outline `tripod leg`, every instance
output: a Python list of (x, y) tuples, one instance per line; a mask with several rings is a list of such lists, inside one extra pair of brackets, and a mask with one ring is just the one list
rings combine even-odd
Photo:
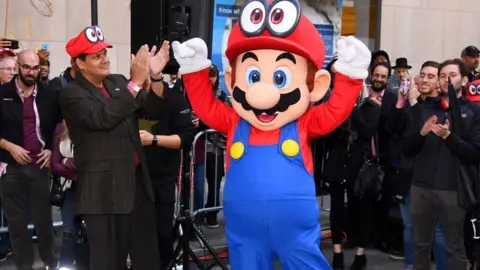
[(228, 270), (229, 268), (223, 263), (215, 250), (203, 234), (199, 229), (193, 222), (192, 224), (192, 228), (195, 234), (213, 257), (215, 264), (213, 265), (218, 265), (224, 270)]
[(173, 232), (177, 238), (178, 242), (172, 256), (172, 260), (169, 264), (167, 269), (171, 269), (176, 265), (179, 260), (180, 259), (184, 241), (185, 241), (185, 236), (182, 229), (183, 223), (186, 223), (185, 218), (181, 217), (177, 218), (174, 225)]

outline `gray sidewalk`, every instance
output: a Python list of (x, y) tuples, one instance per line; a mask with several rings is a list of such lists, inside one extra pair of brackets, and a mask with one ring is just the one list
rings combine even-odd
[[(375, 250), (367, 250), (368, 268), (370, 270), (382, 270), (386, 269), (391, 270), (403, 270), (403, 261), (397, 261), (390, 259), (388, 255)], [(201, 225), (201, 229), (211, 243), (219, 252), (226, 251), (226, 241), (224, 233), (224, 224), (223, 217), (220, 212), (219, 218), (220, 226), (214, 229), (210, 229)], [(354, 250), (345, 250), (345, 257), (346, 269), (348, 269), (354, 257)], [(208, 252), (204, 249), (195, 241), (191, 242), (191, 246), (200, 257)], [(11, 259), (4, 262), (0, 262), (0, 270), (16, 270), (12, 263)], [(324, 253), (330, 262), (332, 255), (332, 250), (331, 245), (325, 243), (322, 247)], [(321, 217), (321, 223), (328, 223), (328, 212), (322, 210)], [(330, 206), (329, 197), (325, 195), (322, 209), (328, 209)], [(55, 220), (60, 220), (60, 214), (58, 209), (54, 208), (53, 213)], [(56, 244), (58, 250), (61, 244), (61, 233), (57, 233)], [(41, 263), (38, 257), (38, 252), (36, 252), (37, 262), (34, 269), (41, 269)], [(190, 270), (196, 270), (197, 268), (192, 266)], [(276, 269), (282, 269), (279, 265)]]

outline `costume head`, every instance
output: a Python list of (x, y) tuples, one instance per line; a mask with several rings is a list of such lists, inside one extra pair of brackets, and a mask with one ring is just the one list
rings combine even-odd
[(227, 86), (232, 96), (232, 106), (239, 115), (255, 127), (264, 130), (272, 130), (277, 129), (292, 121), (296, 120), (306, 112), (312, 102), (318, 101), (324, 96), (330, 85), (330, 76), (328, 72), (321, 69), (325, 58), (325, 47), (321, 36), (315, 27), (301, 12), (300, 5), (297, 0), (247, 0), (241, 11), (238, 21), (231, 31), (226, 52), (231, 68), (224, 73)]
[(466, 96), (469, 100), (473, 102), (480, 103), (480, 79), (478, 80), (476, 80), (468, 84), (465, 89)]

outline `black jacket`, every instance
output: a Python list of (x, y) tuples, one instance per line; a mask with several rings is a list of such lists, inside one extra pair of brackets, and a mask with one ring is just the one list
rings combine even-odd
[(352, 186), (357, 178), (358, 173), (366, 158), (372, 157), (371, 148), (371, 140), (374, 135), (378, 141), (378, 145), (377, 154), (384, 154), (385, 158), (381, 159), (383, 164), (390, 168), (390, 137), (385, 128), (385, 122), (388, 118), (388, 114), (396, 99), (395, 95), (391, 92), (385, 91), (382, 101), (382, 107), (377, 106), (367, 99), (363, 101), (356, 107), (355, 107), (349, 120), (334, 131), (328, 135), (326, 143), (328, 154), (323, 175), (324, 180), (330, 182), (342, 182)]
[(70, 67), (68, 68), (58, 76), (52, 79), (49, 84), (49, 89), (59, 91), (74, 79), (70, 74), (71, 67), (70, 69)]
[(434, 102), (422, 104), (418, 103), (411, 108), (410, 120), (411, 126), (405, 147), (404, 152), (406, 156), (415, 157), (414, 164), (412, 184), (420, 187), (438, 190), (457, 190), (458, 173), (457, 158), (463, 163), (478, 165), (479, 161), (480, 139), (480, 115), (474, 113), (473, 104), (464, 98), (460, 99), (460, 110), (463, 123), (463, 132), (464, 136), (460, 137), (452, 133), (448, 138), (444, 140), (432, 133), (425, 136), (421, 136), (420, 132), (426, 120), (433, 115), (436, 115), (438, 119), (437, 123), (445, 123), (447, 118), (452, 123), (450, 112), (441, 106), (440, 98), (436, 98)]
[[(23, 102), (18, 94), (15, 82), (16, 76), (7, 84), (0, 86), (0, 139), (4, 139), (16, 145), (23, 146)], [(37, 84), (37, 95), (35, 99), (39, 114), (40, 124), (40, 129), (42, 137), (45, 142), (45, 149), (51, 149), (51, 145), (56, 125), (61, 121), (62, 117), (58, 99), (58, 92), (49, 90), (48, 88), (44, 88), (41, 84)], [(0, 162), (4, 162), (8, 164), (18, 164), (7, 151), (0, 149)]]
[[(179, 135), (181, 142), (181, 148), (188, 152), (192, 143), (195, 131), (192, 121), (190, 108), (182, 93), (176, 87), (165, 89), (165, 107), (162, 116), (163, 121), (159, 121), (152, 125), (151, 130), (153, 135)], [(181, 156), (181, 149), (171, 149), (155, 146), (145, 146), (144, 148), (147, 159), (147, 165), (153, 181), (174, 181), (178, 175), (179, 171)]]
[[(110, 75), (102, 83), (112, 98), (108, 100), (100, 90), (88, 81), (80, 74), (60, 92), (60, 103), (72, 142), (75, 146), (74, 153), (75, 162), (78, 169), (76, 200), (77, 214), (130, 214), (134, 207), (136, 189), (139, 184), (143, 185), (150, 199), (154, 201), (154, 196), (145, 157), (139, 136), (137, 114), (149, 115), (151, 119), (161, 120), (161, 115), (163, 111), (164, 99), (151, 92), (139, 92), (135, 99), (127, 88), (127, 79), (121, 75)], [(135, 167), (135, 154), (139, 154), (141, 159), (139, 168)], [(141, 182), (137, 183), (136, 174), (140, 168), (142, 176)]]

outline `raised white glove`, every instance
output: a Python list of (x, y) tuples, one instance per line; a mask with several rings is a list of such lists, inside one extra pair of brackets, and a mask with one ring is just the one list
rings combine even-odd
[(206, 68), (211, 67), (212, 63), (208, 58), (208, 51), (206, 43), (202, 39), (198, 38), (194, 38), (182, 43), (175, 41), (172, 44), (174, 56), (180, 67), (178, 72), (181, 74), (187, 74), (197, 72)]
[(371, 60), (371, 53), (367, 46), (361, 41), (357, 39), (353, 36), (348, 36), (337, 41), (337, 46), (338, 60), (334, 64), (334, 68), (337, 72), (347, 76), (354, 79), (366, 79), (368, 76), (368, 70)]

